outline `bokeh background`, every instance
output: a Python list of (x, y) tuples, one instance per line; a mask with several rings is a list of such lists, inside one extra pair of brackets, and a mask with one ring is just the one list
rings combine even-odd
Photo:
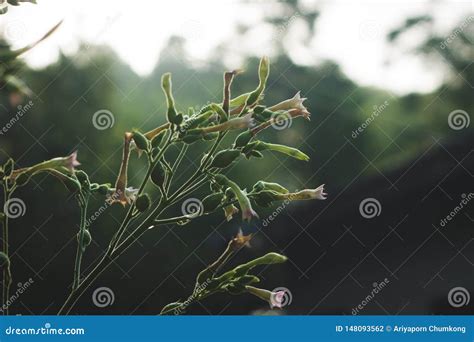
[[(228, 173), (243, 187), (250, 187), (258, 180), (276, 181), (293, 190), (327, 184), (328, 200), (291, 203), (266, 227), (262, 223), (273, 211), (259, 209), (261, 219), (246, 225), (237, 218), (227, 223), (221, 213), (201, 218), (186, 226), (165, 226), (149, 232), (98, 279), (78, 303), (75, 314), (157, 314), (165, 304), (190, 295), (196, 274), (216, 258), (239, 229), (255, 233), (251, 248), (242, 250), (230, 261), (233, 266), (273, 250), (289, 256), (288, 263), (258, 270), (264, 288), (286, 287), (292, 292), (292, 303), (281, 310), (269, 311), (268, 305), (252, 296), (217, 295), (189, 308), (188, 314), (350, 314), (385, 277), (389, 283), (359, 314), (473, 314), (473, 300), (457, 309), (448, 303), (448, 292), (457, 286), (474, 293), (473, 203), (463, 206), (446, 225), (440, 222), (473, 193), (474, 156), (473, 151), (474, 19), (471, 1), (219, 1), (133, 1), (41, 1), (38, 5), (22, 4), (0, 17), (4, 47), (19, 48), (40, 36), (60, 20), (65, 20), (57, 32), (24, 56), (14, 74), (32, 93), (26, 98), (3, 83), (0, 95), (0, 125), (5, 126), (16, 113), (18, 105), (32, 101), (33, 106), (0, 137), (0, 151), (3, 161), (11, 155), (19, 168), (78, 149), (82, 166), (96, 182), (114, 182), (121, 160), (122, 133), (136, 127), (146, 131), (165, 121), (165, 103), (160, 87), (161, 73), (172, 71), (175, 98), (181, 110), (221, 100), (223, 71), (238, 68), (246, 69), (233, 83), (233, 94), (249, 91), (257, 82), (256, 71), (260, 55), (271, 56), (272, 66), (264, 103), (272, 104), (301, 92), (312, 115), (311, 122), (295, 120), (287, 131), (269, 130), (264, 134), (268, 141), (296, 146), (312, 157), (307, 164), (270, 153), (263, 161), (241, 162)], [(38, 176), (30, 186), (15, 193), (26, 203), (26, 214), (11, 221), (11, 244), (14, 285), (32, 278), (35, 282), (11, 307), (12, 314), (55, 314), (67, 295), (71, 283), (79, 212), (73, 199), (58, 182), (47, 176)], [(125, 211), (118, 206), (107, 208), (91, 226), (93, 241), (84, 258), (86, 268), (100, 258)], [(199, 162), (203, 147), (192, 147), (176, 180), (184, 182)], [(116, 297), (112, 306), (97, 308), (90, 299), (94, 288), (109, 287)], [(113, 125), (101, 131), (94, 127), (93, 114), (104, 109), (113, 113)], [(130, 184), (137, 186), (146, 162), (133, 156)], [(360, 205), (365, 199), (375, 199), (380, 205), (374, 218), (362, 216)], [(92, 212), (103, 205), (103, 197), (92, 200)], [(192, 196), (200, 199), (208, 190), (203, 188)]]

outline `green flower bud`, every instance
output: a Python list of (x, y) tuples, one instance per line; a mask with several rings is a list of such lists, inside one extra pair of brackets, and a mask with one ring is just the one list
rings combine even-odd
[(245, 275), (253, 268), (260, 265), (268, 265), (282, 263), (286, 261), (287, 257), (284, 256), (277, 253), (272, 252), (260, 257), (255, 259), (247, 263), (237, 266), (234, 270), (236, 276), (241, 276)]
[(234, 143), (234, 148), (238, 148), (246, 146), (250, 141), (253, 137), (253, 134), (250, 132), (252, 131), (245, 131), (238, 135)]
[(223, 150), (218, 152), (214, 157), (209, 167), (225, 168), (232, 164), (240, 155), (241, 154), (240, 150), (237, 150), (229, 149), (227, 150)]
[(163, 164), (160, 162), (158, 162), (153, 169), (150, 177), (153, 183), (159, 187), (162, 187), (167, 177), (167, 171)]
[(270, 70), (270, 66), (268, 57), (263, 57), (260, 61), (258, 75), (259, 73), (259, 84), (257, 88), (253, 91), (250, 94), (246, 101), (246, 106), (250, 106), (258, 102), (265, 88), (266, 84), (269, 74)]
[(285, 194), (289, 193), (289, 190), (277, 183), (273, 183), (262, 181), (258, 181), (253, 187), (254, 191), (271, 190), (276, 191), (276, 192), (281, 194)]
[(136, 200), (135, 205), (137, 209), (139, 212), (143, 212), (147, 210), (150, 206), (151, 202), (150, 198), (147, 193), (142, 195), (140, 195)]
[(204, 210), (204, 213), (208, 213), (214, 211), (221, 203), (223, 199), (224, 195), (221, 193), (214, 193), (205, 197), (202, 201), (203, 206)]
[(282, 153), (292, 157), (299, 160), (305, 161), (309, 161), (310, 158), (306, 154), (295, 148), (283, 145), (267, 143), (265, 142), (260, 141), (255, 145), (254, 149), (258, 151), (269, 150), (270, 150)]
[(10, 260), (8, 256), (3, 252), (0, 252), (0, 269), (8, 268), (10, 265)]
[(147, 138), (141, 133), (137, 131), (134, 131), (133, 134), (133, 139), (138, 149), (141, 150), (148, 151), (149, 149), (149, 142)]
[(89, 230), (85, 229), (83, 235), (83, 239), (82, 244), (80, 240), (81, 233), (80, 231), (77, 235), (78, 242), (84, 250), (87, 246), (89, 246), (92, 240), (91, 234), (90, 234)]
[(167, 105), (168, 109), (167, 112), (167, 119), (169, 123), (179, 126), (182, 122), (183, 118), (182, 114), (178, 114), (175, 108), (174, 97), (173, 99), (172, 90), (171, 73), (165, 73), (162, 77), (162, 88), (165, 94), (167, 101)]
[(214, 113), (214, 111), (213, 110), (210, 110), (203, 112), (197, 116), (190, 118), (187, 122), (186, 120), (185, 126), (187, 129), (191, 129), (197, 127), (211, 117)]
[(5, 164), (3, 166), (3, 171), (6, 177), (10, 177), (13, 171), (14, 167), (14, 163), (13, 159), (9, 158)]

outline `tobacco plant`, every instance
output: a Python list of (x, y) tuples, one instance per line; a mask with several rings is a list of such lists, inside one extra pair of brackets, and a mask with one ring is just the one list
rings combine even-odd
[[(8, 210), (8, 205), (15, 190), (28, 184), (31, 178), (41, 173), (47, 173), (57, 178), (73, 193), (80, 211), (80, 222), (77, 234), (77, 251), (71, 276), (72, 282), (71, 290), (58, 314), (69, 315), (78, 300), (93, 283), (112, 263), (144, 234), (165, 224), (185, 225), (202, 216), (212, 214), (224, 215), (227, 220), (237, 219), (248, 222), (258, 219), (256, 208), (273, 206), (276, 202), (300, 200), (325, 199), (324, 186), (292, 192), (279, 184), (259, 180), (248, 192), (226, 174), (227, 170), (244, 158), (253, 160), (256, 164), (264, 162), (265, 153), (271, 151), (284, 154), (302, 162), (309, 160), (308, 156), (298, 149), (261, 140), (260, 131), (299, 117), (309, 120), (310, 114), (298, 92), (294, 97), (273, 105), (264, 105), (262, 101), (270, 69), (269, 60), (265, 57), (260, 60), (258, 72), (259, 83), (254, 90), (237, 96), (231, 96), (231, 85), (238, 71), (224, 72), (222, 102), (208, 104), (196, 111), (191, 108), (185, 114), (179, 110), (173, 97), (171, 74), (167, 73), (162, 76), (162, 89), (166, 98), (166, 123), (145, 132), (133, 130), (124, 134), (122, 159), (115, 184), (99, 184), (90, 179), (87, 173), (78, 169), (77, 151), (65, 157), (54, 158), (29, 167), (16, 169), (14, 161), (10, 159), (2, 165), (0, 177), (4, 195), (4, 208)], [(194, 290), (187, 298), (170, 303), (162, 309), (161, 314), (180, 314), (191, 304), (219, 292), (235, 295), (249, 293), (269, 302), (272, 306), (279, 306), (279, 294), (253, 286), (260, 281), (252, 272), (256, 266), (281, 263), (287, 260), (285, 256), (275, 253), (270, 253), (226, 271), (226, 264), (243, 246), (248, 246), (253, 235), (240, 232), (216, 260), (197, 275)], [(102, 196), (110, 204), (116, 203), (126, 209), (123, 220), (111, 238), (105, 254), (87, 274), (82, 272), (82, 260), (92, 239), (87, 221), (90, 196)], [(180, 184), (174, 179), (191, 144), (202, 144), (208, 147), (195, 171), (184, 183)], [(3, 250), (0, 255), (3, 268), (3, 302), (8, 298), (10, 285), (12, 281), (12, 270), (8, 254), (9, 212), (1, 213), (3, 232)], [(170, 217), (167, 213), (168, 209), (179, 205), (195, 191), (206, 186), (209, 193), (199, 201), (198, 209), (176, 217)], [(137, 162), (147, 161), (147, 171), (138, 187), (129, 184), (128, 165), (132, 152), (142, 156)], [(156, 187), (158, 195), (154, 199), (147, 191), (148, 184)], [(170, 156), (169, 150), (173, 145), (181, 151), (176, 157)], [(279, 130), (274, 130), (278, 134), (284, 134)], [(227, 146), (221, 146), (228, 140)]]

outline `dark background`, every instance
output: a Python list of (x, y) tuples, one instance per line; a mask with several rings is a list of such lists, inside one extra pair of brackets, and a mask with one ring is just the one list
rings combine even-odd
[[(74, 314), (157, 314), (165, 304), (189, 296), (196, 274), (219, 255), (239, 228), (255, 234), (251, 249), (242, 249), (230, 264), (235, 265), (271, 251), (279, 252), (289, 257), (288, 263), (258, 269), (264, 288), (286, 287), (292, 292), (293, 302), (282, 310), (268, 311), (268, 305), (252, 296), (217, 295), (189, 308), (189, 314), (349, 314), (372, 290), (374, 284), (389, 279), (388, 285), (362, 310), (360, 314), (473, 314), (473, 303), (455, 309), (448, 304), (447, 295), (452, 288), (460, 286), (474, 292), (473, 204), (464, 208), (443, 228), (440, 223), (462, 200), (462, 194), (473, 193), (474, 156), (473, 151), (473, 124), (461, 130), (452, 130), (448, 124), (448, 113), (461, 108), (472, 116), (474, 79), (472, 21), (446, 49), (439, 45), (445, 38), (432, 31), (429, 16), (403, 22), (388, 38), (396, 50), (399, 37), (410, 35), (415, 26), (425, 37), (413, 52), (445, 73), (445, 82), (433, 93), (398, 96), (386, 90), (359, 86), (345, 76), (334, 62), (329, 61), (310, 67), (295, 65), (282, 46), (278, 46), (278, 57), (272, 59), (272, 70), (264, 102), (270, 104), (291, 97), (300, 89), (312, 114), (311, 122), (295, 120), (289, 130), (264, 132), (268, 141), (296, 146), (310, 155), (311, 161), (306, 163), (269, 153), (263, 161), (242, 161), (228, 173), (243, 187), (250, 187), (260, 179), (278, 182), (291, 189), (312, 188), (324, 183), (329, 194), (328, 200), (292, 203), (266, 228), (260, 220), (244, 225), (238, 217), (228, 224), (221, 213), (201, 218), (186, 226), (164, 226), (149, 232), (98, 279), (78, 303)], [(164, 101), (160, 86), (161, 73), (173, 72), (174, 94), (180, 109), (220, 100), (224, 67), (220, 62), (226, 46), (215, 52), (213, 60), (198, 68), (189, 64), (181, 37), (172, 37), (162, 53), (152, 74), (143, 78), (139, 77), (107, 47), (85, 45), (74, 56), (61, 56), (58, 62), (42, 70), (31, 71), (25, 66), (17, 74), (33, 92), (34, 107), (0, 139), (2, 157), (12, 156), (20, 168), (78, 149), (82, 167), (97, 182), (114, 182), (119, 167), (123, 132), (134, 127), (148, 130), (164, 122)], [(42, 175), (14, 195), (26, 203), (26, 215), (11, 221), (11, 258), (15, 284), (33, 278), (34, 284), (11, 307), (11, 314), (55, 314), (67, 295), (71, 282), (79, 213), (74, 200), (55, 179)], [(91, 227), (93, 242), (84, 257), (85, 269), (101, 256), (125, 212), (119, 205), (107, 209)], [(267, 19), (277, 29), (283, 19), (298, 11), (311, 30), (318, 17), (318, 8), (302, 10), (297, 2), (287, 2), (284, 13)], [(250, 90), (256, 85), (257, 58), (249, 57), (245, 64), (246, 73), (236, 79), (233, 86), (234, 95)], [(107, 308), (96, 308), (91, 301), (92, 291), (101, 286), (109, 287), (115, 293), (115, 302)], [(183, 182), (199, 162), (204, 146), (192, 147), (176, 180)], [(105, 108), (114, 113), (115, 125), (101, 132), (92, 125), (92, 113)], [(366, 198), (376, 198), (381, 204), (381, 214), (369, 220), (361, 216), (358, 205)], [(4, 87), (1, 94), (1, 122), (7, 123), (16, 110), (9, 105), (12, 94)], [(356, 139), (350, 136), (384, 100), (390, 104)], [(133, 155), (131, 185), (138, 185), (146, 163)], [(104, 203), (98, 196), (92, 202), (92, 212)], [(273, 211), (258, 209), (262, 220)], [(208, 190), (203, 188), (192, 197), (202, 198)]]

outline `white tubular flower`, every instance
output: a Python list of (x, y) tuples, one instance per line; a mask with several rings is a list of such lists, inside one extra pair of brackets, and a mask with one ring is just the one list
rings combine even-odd
[(298, 110), (305, 113), (309, 113), (307, 109), (304, 105), (303, 102), (308, 98), (302, 98), (299, 90), (294, 96), (294, 97), (281, 102), (273, 106), (268, 108), (269, 110), (273, 112), (281, 110), (287, 111), (292, 110)]
[(296, 200), (313, 200), (311, 199), (325, 200), (327, 195), (328, 194), (324, 192), (324, 184), (321, 185), (315, 189), (304, 189), (298, 192), (294, 193), (278, 195), (279, 199)]

